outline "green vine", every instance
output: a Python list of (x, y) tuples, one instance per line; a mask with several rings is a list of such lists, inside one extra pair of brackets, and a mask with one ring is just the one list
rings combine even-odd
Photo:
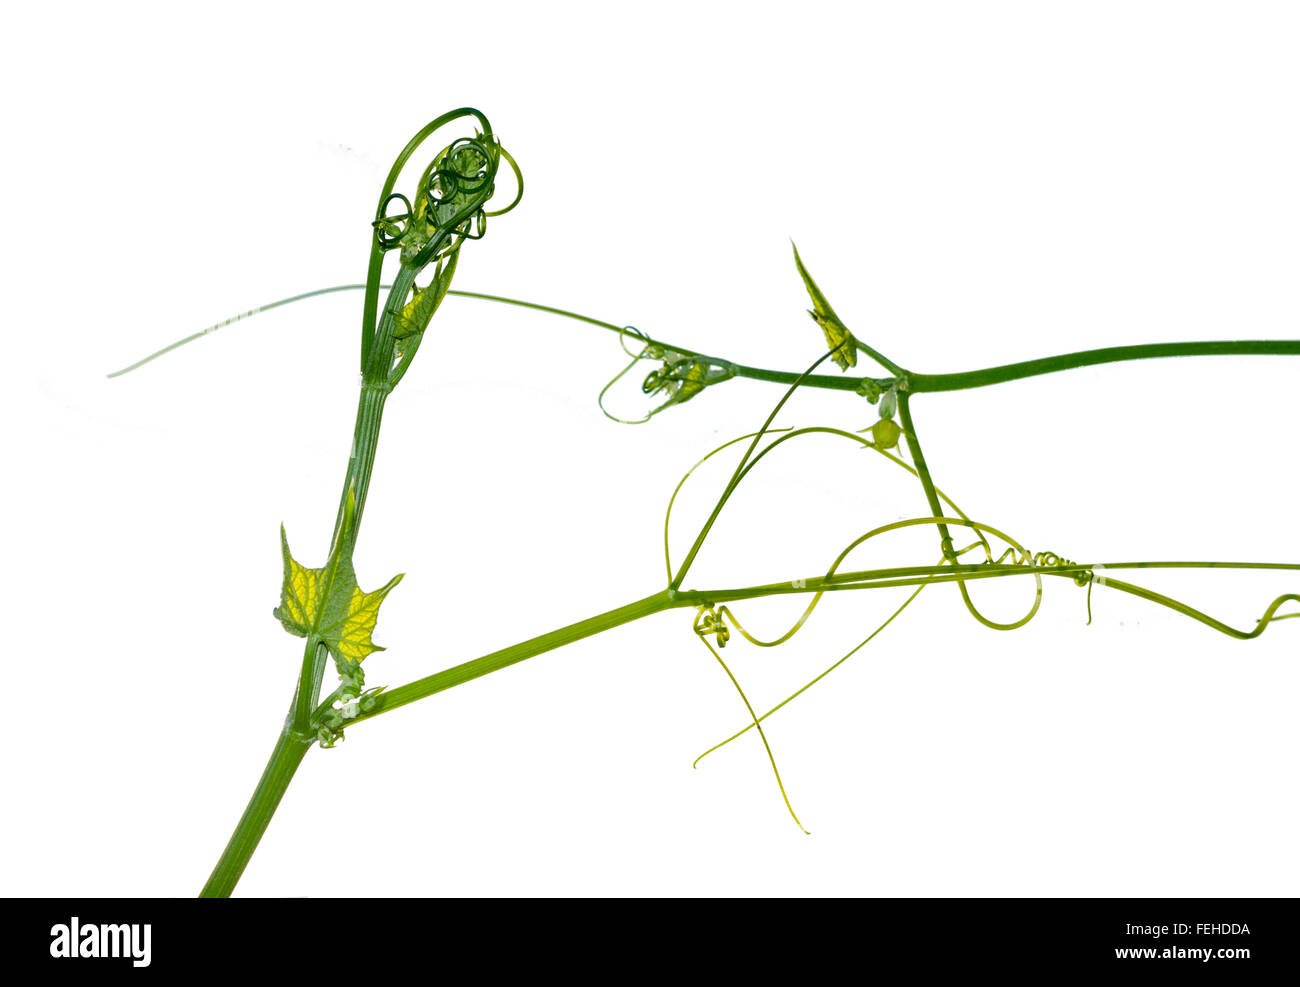
[[(795, 249), (794, 262), (812, 303), (809, 313), (821, 332), (824, 348), (803, 372), (753, 367), (654, 337), (639, 329), (532, 302), (451, 288), (464, 244), (485, 235), (488, 219), (513, 210), (523, 194), (522, 174), (480, 111), (464, 108), (439, 116), (416, 134), (395, 160), (377, 199), (366, 282), (309, 291), (252, 309), (186, 337), (108, 376), (117, 377), (227, 325), (303, 299), (344, 291), (363, 290), (360, 350), (361, 387), (353, 439), (328, 554), (321, 566), (309, 569), (294, 558), (282, 530), (283, 592), (274, 616), (306, 643), (290, 706), (264, 774), (202, 893), (220, 897), (231, 894), (309, 747), (334, 747), (350, 728), (429, 696), (565, 645), (665, 610), (692, 609), (691, 630), (715, 658), (743, 702), (749, 722), (701, 754), (696, 762), (753, 729), (759, 734), (788, 812), (798, 822), (762, 724), (869, 644), (929, 586), (955, 582), (965, 610), (983, 626), (1008, 631), (1025, 626), (1040, 610), (1044, 576), (1062, 578), (1086, 590), (1089, 621), (1094, 587), (1121, 592), (1172, 610), (1235, 639), (1255, 638), (1276, 621), (1299, 616), (1297, 592), (1270, 600), (1253, 627), (1239, 629), (1173, 598), (1114, 576), (1118, 571), (1167, 568), (1300, 570), (1300, 563), (1197, 561), (1074, 561), (1050, 551), (1033, 552), (1000, 528), (969, 516), (933, 481), (911, 406), (920, 394), (981, 387), (1083, 367), (1140, 359), (1241, 355), (1300, 356), (1300, 340), (1268, 340), (1157, 343), (1087, 350), (968, 372), (925, 374), (908, 370), (859, 338), (836, 313)], [(367, 686), (362, 663), (378, 647), (371, 639), (382, 603), (401, 575), (370, 592), (361, 589), (353, 565), (386, 400), (408, 372), (435, 314), (448, 295), (505, 304), (559, 316), (615, 333), (628, 363), (598, 392), (598, 405), (613, 420), (641, 424), (736, 377), (783, 385), (785, 390), (760, 428), (715, 447), (689, 470), (671, 494), (664, 522), (665, 586), (644, 598), (396, 687)], [(927, 510), (923, 514), (871, 528), (853, 539), (821, 571), (770, 584), (696, 589), (685, 585), (693, 564), (735, 492), (761, 462), (809, 435), (829, 435), (872, 452), (918, 480)], [(848, 652), (781, 702), (759, 715), (722, 653), (735, 634), (757, 648), (779, 647), (804, 628), (826, 593), (910, 586), (908, 598)], [(744, 450), (683, 558), (675, 567), (668, 548), (672, 511), (679, 493), (700, 465), (741, 444)], [(775, 421), (801, 387), (844, 391), (875, 406), (875, 421), (857, 433), (827, 426), (777, 427)], [(841, 571), (849, 554), (869, 541), (909, 528), (934, 529), (939, 557), (930, 564)], [(1029, 575), (1035, 580), (1035, 595), (1019, 620), (998, 623), (979, 611), (968, 592), (971, 582)], [(804, 611), (786, 632), (765, 640), (753, 634), (732, 610), (735, 603), (793, 594), (809, 597)], [(607, 410), (606, 399), (642, 360), (654, 364), (640, 384), (649, 407), (624, 419)], [(429, 138), (461, 120), (475, 124), (475, 133), (440, 144), (406, 194), (395, 189), (409, 161)], [(510, 167), (516, 192), (507, 205), (491, 211), (502, 161)], [(860, 375), (859, 355), (877, 363), (885, 375)], [(339, 684), (321, 699), (324, 677), (331, 661)], [(840, 374), (817, 373), (829, 361), (840, 367)]]

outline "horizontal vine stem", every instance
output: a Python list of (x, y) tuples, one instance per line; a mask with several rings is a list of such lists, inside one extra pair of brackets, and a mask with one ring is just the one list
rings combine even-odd
[[(708, 605), (774, 596), (915, 585), (924, 582), (946, 582), (1016, 576), (1051, 575), (1072, 578), (1091, 572), (1130, 569), (1202, 568), (1290, 570), (1300, 572), (1300, 563), (1247, 563), (1227, 562), (1154, 561), (1150, 562), (1072, 563), (1066, 565), (1029, 565), (978, 563), (925, 566), (908, 566), (838, 573), (832, 575), (747, 587), (678, 591), (678, 605)], [(1115, 581), (1107, 578), (1108, 585)]]
[[(1229, 355), (1300, 355), (1300, 340), (1256, 340), (1143, 344), (1082, 351), (974, 371), (944, 374), (919, 374), (903, 371), (909, 382), (909, 391), (920, 393), (969, 389), (1087, 366), (1141, 359), (1184, 356)], [(140, 367), (177, 348), (232, 323), (294, 302), (321, 295), (366, 288), (362, 284), (331, 286), (278, 300), (239, 314), (175, 342), (107, 376), (117, 377)], [(446, 294), (501, 303), (569, 318), (622, 334), (629, 328), (557, 307), (486, 293), (451, 289)], [(808, 375), (800, 386), (855, 392), (868, 378), (852, 376)], [(794, 372), (772, 370), (731, 363), (739, 377), (786, 385), (794, 383), (800, 375)], [(645, 336), (652, 343), (689, 357), (706, 355), (699, 351)], [(859, 349), (888, 366), (895, 366), (859, 340)]]
[[(1158, 561), (1057, 565), (946, 564), (934, 566), (910, 566), (852, 572), (756, 586), (710, 590), (664, 590), (630, 604), (594, 616), (510, 646), (377, 695), (376, 705), (349, 722), (350, 726), (562, 646), (663, 611), (784, 595), (880, 588), (1017, 576), (1050, 575), (1074, 579), (1096, 569), (1107, 571), (1134, 568), (1238, 568), (1300, 570), (1300, 564), (1219, 562)], [(1128, 593), (1138, 588), (1107, 578), (1106, 583)], [(1161, 604), (1164, 598), (1145, 590), (1133, 594)], [(1198, 612), (1185, 608), (1189, 615)]]
[(1240, 355), (1300, 355), (1300, 340), (1247, 340), (1243, 341), (1211, 341), (1146, 344), (1112, 347), (1077, 352), (968, 372), (933, 375), (912, 373), (908, 375), (909, 390), (914, 393), (949, 391), (982, 387), (1055, 372), (1095, 365), (1143, 359), (1189, 356)]

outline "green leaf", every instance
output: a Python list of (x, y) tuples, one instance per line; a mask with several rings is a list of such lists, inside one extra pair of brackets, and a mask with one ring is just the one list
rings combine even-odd
[(372, 643), (371, 636), (375, 628), (380, 604), (403, 577), (399, 574), (378, 590), (366, 593), (358, 586), (350, 560), (340, 559), (320, 568), (306, 568), (292, 558), (283, 526), (281, 532), (284, 573), (280, 606), (272, 611), (289, 633), (302, 637), (314, 637), (326, 644), (338, 664), (357, 664), (372, 652), (384, 649)]
[(441, 264), (429, 286), (425, 290), (414, 289), (412, 298), (395, 318), (394, 338), (401, 339), (423, 332), (427, 327), (449, 288), (455, 269), (459, 252), (458, 248), (453, 250), (445, 263), (445, 267)]
[(685, 402), (703, 390), (706, 387), (708, 368), (706, 363), (696, 360), (691, 363), (682, 379), (680, 387), (673, 396), (674, 402), (679, 403)]
[(664, 350), (662, 356), (664, 362), (662, 368), (650, 373), (643, 384), (643, 392), (649, 395), (665, 392), (670, 396), (665, 402), (649, 414), (654, 415), (672, 405), (688, 401), (707, 387), (735, 376), (738, 368), (727, 361), (700, 355), (689, 357), (672, 350)]
[(835, 349), (832, 358), (844, 371), (856, 365), (857, 342), (831, 308), (825, 297), (804, 266), (797, 250), (792, 243), (798, 271), (813, 302), (814, 308), (808, 313), (823, 330), (828, 349)]

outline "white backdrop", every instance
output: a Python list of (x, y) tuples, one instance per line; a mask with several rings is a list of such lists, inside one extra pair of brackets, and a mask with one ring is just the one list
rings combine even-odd
[[(283, 295), (364, 279), (369, 221), (388, 164), (414, 131), (447, 108), (479, 106), (525, 170), (525, 201), (464, 250), (455, 286), (560, 305), (749, 365), (800, 370), (820, 353), (789, 239), (853, 331), (909, 368), (933, 374), (1127, 342), (1300, 337), (1297, 12), (1288, 4), (1131, 3), (514, 5), (257, 5), (201, 13), (130, 5), (20, 15), (5, 62), (6, 447), (7, 739), (1, 892), (7, 895), (189, 895), (197, 893), (253, 788), (289, 701), (301, 650), (270, 615), (279, 590), (278, 524), (305, 564), (322, 562), (351, 441), (360, 295), (330, 295), (234, 325), (122, 380), (104, 374), (185, 333)], [(807, 837), (789, 819), (752, 733), (691, 769), (694, 756), (745, 723), (744, 707), (679, 610), (578, 643), (357, 727), (336, 750), (310, 753), (238, 889), (244, 895), (1295, 895), (1300, 889), (1296, 842), (1300, 621), (1243, 644), (1131, 597), (1096, 590), (1087, 627), (1082, 590), (1055, 579), (1035, 622), (1009, 635), (977, 626), (950, 587), (931, 590), (857, 657), (771, 720), (769, 735)], [(451, 298), (389, 408), (356, 567), (366, 589), (406, 572), (383, 609), (368, 681), (393, 686), (646, 595), (663, 585), (662, 510), (681, 473), (717, 443), (758, 426), (781, 390), (734, 380), (635, 429), (605, 420), (594, 397), (624, 361), (610, 333), (536, 313)], [(1234, 358), (1122, 364), (915, 401), (914, 413), (935, 478), (969, 514), (1039, 549), (1090, 562), (1154, 559), (1300, 560), (1295, 457), (1299, 360)], [(698, 588), (812, 576), (860, 532), (926, 510), (919, 489), (868, 452), (814, 438), (768, 460), (735, 498), (687, 581)], [(724, 652), (757, 705), (772, 705), (859, 641), (902, 600), (895, 591), (840, 594), (787, 647)], [(1298, 574), (1155, 574), (1139, 580), (1246, 628)], [(797, 395), (779, 423), (865, 427), (875, 411), (850, 394)], [(702, 469), (674, 517), (679, 559), (725, 477)], [(934, 562), (932, 539), (899, 540), (860, 561)], [(781, 631), (792, 602), (737, 606), (758, 633)], [(981, 595), (1005, 619), (1028, 599), (1024, 586)], [(632, 412), (646, 364), (610, 402)]]

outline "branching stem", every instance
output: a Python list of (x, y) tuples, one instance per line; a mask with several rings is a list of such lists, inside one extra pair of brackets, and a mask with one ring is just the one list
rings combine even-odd
[[(108, 376), (116, 377), (236, 320), (317, 295), (363, 288), (361, 351), (362, 384), (352, 446), (327, 563), (330, 574), (351, 562), (372, 476), (385, 401), (411, 362), (428, 321), (413, 325), (423, 299), (433, 299), (429, 317), (444, 293), (532, 309), (591, 324), (645, 344), (644, 354), (697, 359), (698, 368), (725, 366), (720, 380), (735, 376), (785, 385), (788, 389), (751, 442), (675, 574), (668, 563), (668, 586), (647, 597), (468, 661), (379, 695), (348, 722), (354, 725), (564, 645), (670, 609), (716, 607), (722, 603), (796, 593), (816, 594), (803, 619), (776, 642), (751, 641), (766, 646), (784, 641), (799, 628), (822, 593), (904, 586), (920, 588), (955, 581), (968, 611), (985, 625), (1003, 630), (1021, 626), (1038, 608), (1014, 624), (996, 624), (978, 613), (965, 588), (973, 580), (1031, 575), (1041, 591), (1041, 575), (1067, 577), (1082, 586), (1102, 585), (1172, 609), (1222, 633), (1245, 640), (1259, 635), (1270, 622), (1300, 616), (1277, 611), (1288, 602), (1300, 603), (1300, 593), (1275, 597), (1253, 629), (1240, 630), (1159, 593), (1100, 573), (1123, 568), (1228, 567), (1300, 570), (1300, 563), (1156, 562), (1077, 564), (1046, 553), (1035, 557), (994, 528), (971, 521), (934, 485), (912, 417), (911, 398), (916, 394), (982, 387), (1071, 369), (1132, 360), (1190, 356), (1300, 355), (1300, 340), (1261, 340), (1158, 343), (1087, 350), (967, 372), (936, 374), (912, 373), (828, 320), (834, 315), (799, 262), (832, 349), (801, 374), (718, 361), (692, 349), (653, 339), (641, 331), (546, 305), (477, 292), (447, 290), (462, 240), (477, 239), (485, 219), (513, 209), (483, 212), (496, 175), (498, 150), (508, 161), (523, 189), (519, 169), (497, 144), (486, 119), (479, 111), (464, 107), (441, 116), (417, 133), (396, 159), (381, 193), (366, 284), (326, 288), (270, 303), (186, 337)], [(754, 465), (780, 443), (815, 430), (854, 436), (834, 429), (773, 429), (773, 420), (800, 386), (856, 392), (881, 401), (881, 417), (891, 420), (895, 401), (912, 466), (885, 451), (897, 442), (898, 429), (871, 446), (917, 475), (931, 515), (875, 528), (847, 548), (823, 576), (780, 583), (713, 590), (682, 590), (681, 585), (724, 506)], [(202, 893), (205, 898), (231, 894), (314, 737), (312, 729), (329, 650), (313, 628), (308, 637), (289, 714), (254, 794)], [(483, 128), (475, 159), (488, 163), (463, 175), (449, 159), (435, 158), (424, 175), (418, 206), (392, 190), (407, 161), (424, 140), (447, 122), (472, 116)], [(925, 524), (936, 526), (943, 554), (940, 564), (838, 572), (839, 563), (863, 540), (898, 528)], [(847, 368), (857, 362), (844, 356), (850, 343), (894, 375), (887, 378), (820, 375), (812, 372), (832, 354)], [(1005, 539), (1019, 554), (1015, 562), (961, 563), (961, 556), (980, 545), (988, 552), (986, 533)], [(379, 306), (385, 252), (399, 246), (402, 259), (382, 312)], [(713, 652), (741, 696), (765, 745), (762, 721), (789, 699), (759, 717), (721, 656)], [(962, 526), (980, 540), (956, 550), (949, 528)], [(436, 258), (434, 281), (422, 296), (415, 279)], [(776, 430), (790, 433), (759, 450), (763, 436)], [(405, 202), (406, 212), (387, 212), (389, 204)], [(958, 517), (945, 515), (942, 501), (951, 505)], [(902, 611), (900, 606), (871, 637)]]

